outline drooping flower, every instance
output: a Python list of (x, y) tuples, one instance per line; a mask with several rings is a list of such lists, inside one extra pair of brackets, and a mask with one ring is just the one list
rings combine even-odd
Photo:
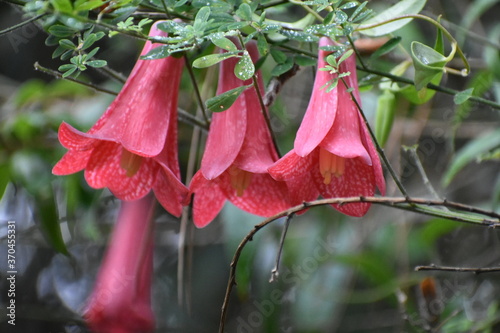
[[(279, 212), (291, 206), (289, 199), (287, 187), (284, 182), (277, 182), (267, 173), (267, 169), (279, 158), (275, 148), (258, 99), (257, 91), (253, 87), (245, 90), (238, 98), (230, 108), (225, 111), (213, 114), (209, 132), (200, 170), (196, 173), (190, 185), (190, 191), (194, 193), (193, 206), (193, 217), (196, 227), (203, 227), (210, 223), (221, 210), (226, 200), (230, 201), (238, 207), (248, 212), (262, 216), (269, 216)], [(221, 63), (217, 95), (240, 86), (252, 84), (251, 80), (241, 81), (234, 74), (235, 65), (239, 62), (237, 58), (228, 58)], [(258, 59), (256, 44), (252, 42), (246, 45), (254, 63)], [(263, 84), (259, 73), (257, 73), (260, 93), (263, 94)]]
[[(178, 217), (182, 211), (182, 204), (189, 192), (181, 182), (177, 153), (177, 99), (183, 64), (183, 58), (169, 57), (155, 60), (138, 60), (121, 91), (106, 111), (91, 129), (86, 133), (81, 132), (64, 122), (60, 126), (58, 134), (61, 144), (69, 150), (53, 168), (53, 173), (57, 175), (66, 175), (85, 169), (85, 179), (90, 186), (97, 189), (107, 187), (120, 200), (133, 200), (141, 198), (153, 189), (157, 198), (167, 211)], [(151, 27), (150, 36), (166, 36), (157, 27), (158, 22)], [(144, 55), (159, 45), (147, 41), (141, 54)]]
[[(385, 192), (385, 183), (379, 158), (362, 117), (348, 90), (340, 79), (335, 88), (328, 92), (325, 87), (339, 77), (337, 72), (318, 70), (325, 67), (327, 63), (325, 59), (330, 53), (319, 49), (318, 68), (310, 101), (303, 120), (297, 133), (293, 149), (272, 166), (269, 171), (274, 178), (289, 183), (294, 183), (296, 187), (311, 187), (325, 198), (360, 196), (372, 196), (375, 192), (376, 186), (383, 195)], [(343, 78), (360, 105), (360, 99), (356, 74), (355, 56), (351, 56), (340, 64), (338, 72), (351, 74)], [(342, 205), (331, 205), (344, 214), (354, 216), (364, 216), (371, 205), (367, 203), (353, 203)], [(320, 46), (334, 45), (330, 38), (322, 37), (320, 41)]]
[(96, 333), (145, 333), (154, 331), (154, 317), (151, 305), (151, 289), (153, 266), (153, 227), (152, 214), (155, 200), (151, 194), (138, 200), (130, 201), (122, 201), (116, 225), (103, 261), (99, 271), (95, 286), (85, 307), (83, 316), (90, 329)]

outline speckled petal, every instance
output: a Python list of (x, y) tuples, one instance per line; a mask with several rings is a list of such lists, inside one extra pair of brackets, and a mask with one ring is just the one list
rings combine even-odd
[(244, 191), (242, 196), (236, 196), (236, 190), (231, 186), (229, 173), (227, 172), (220, 176), (220, 187), (228, 199), (236, 206), (243, 210), (256, 215), (268, 217), (287, 209), (292, 206), (288, 195), (288, 190), (285, 182), (276, 181), (268, 174), (252, 174), (252, 178), (249, 186)]
[[(316, 148), (325, 137), (332, 126), (336, 117), (337, 109), (337, 88), (327, 93), (325, 88), (321, 89), (327, 82), (338, 76), (325, 71), (318, 70), (316, 76), (311, 97), (305, 114), (301, 124), (298, 130), (294, 144), (294, 149), (296, 154), (303, 157), (309, 154), (312, 150)], [(325, 58), (330, 52), (319, 50), (318, 59), (318, 68), (324, 68), (326, 64)], [(324, 37), (320, 39), (320, 46), (333, 45), (333, 42), (328, 38)]]
[[(246, 135), (241, 150), (234, 163), (239, 168), (246, 171), (254, 173), (266, 173), (269, 166), (278, 159), (278, 155), (273, 144), (271, 135), (265, 120), (256, 90), (253, 87), (246, 90), (243, 94), (246, 102), (247, 122)], [(256, 43), (252, 41), (247, 44), (246, 47), (250, 54), (254, 63), (258, 60), (258, 53)], [(256, 71), (257, 79), (261, 96), (264, 95), (262, 76), (260, 71)], [(247, 85), (252, 83), (251, 79), (243, 83)]]
[(319, 194), (318, 190), (311, 176), (313, 168), (320, 169), (317, 165), (317, 151), (315, 150), (306, 157), (300, 157), (292, 150), (271, 166), (268, 170), (269, 174), (276, 180), (285, 181), (287, 186), (290, 198), (290, 202), (292, 206), (298, 205), (305, 201), (315, 200)]
[(186, 201), (189, 192), (185, 185), (180, 182), (176, 175), (168, 168), (161, 166), (161, 168), (157, 175), (156, 182), (153, 187), (154, 192), (156, 197), (162, 206), (171, 214), (179, 218), (182, 213), (182, 208), (183, 204), (189, 204)]
[(78, 151), (70, 150), (59, 160), (57, 164), (53, 167), (52, 172), (55, 175), (66, 175), (78, 172), (82, 170), (86, 167), (92, 153), (92, 150)]
[(217, 180), (207, 180), (199, 170), (193, 178), (190, 184), (190, 191), (194, 193), (193, 204), (193, 222), (198, 228), (202, 228), (209, 224), (215, 218), (222, 208), (226, 200), (226, 197), (217, 184)]
[[(225, 111), (213, 114), (204, 154), (201, 163), (201, 170), (204, 176), (209, 180), (214, 179), (220, 175), (234, 162), (240, 151), (245, 137), (247, 123), (246, 100), (242, 93), (230, 108)], [(220, 66), (219, 85), (217, 91), (217, 95), (240, 86), (244, 83), (234, 75), (234, 68), (239, 59), (237, 58), (230, 58), (223, 61)]]
[[(320, 145), (321, 147), (334, 154), (346, 158), (350, 158), (361, 157), (367, 165), (372, 165), (371, 157), (362, 142), (360, 133), (359, 114), (358, 109), (343, 83), (339, 81), (338, 86), (338, 107), (336, 117), (332, 127)], [(351, 81), (356, 82), (356, 74), (355, 59), (352, 55), (340, 65), (340, 72), (350, 72), (352, 77)], [(353, 88), (357, 91), (357, 83)]]
[[(375, 191), (375, 180), (372, 167), (367, 165), (358, 157), (353, 159), (347, 159), (346, 162), (344, 175), (338, 178), (333, 177), (331, 182), (328, 186), (323, 183), (324, 178), (320, 175), (319, 168), (313, 170), (313, 178), (321, 194), (325, 198), (335, 198), (361, 196), (372, 196)], [(367, 203), (353, 203), (349, 204), (341, 205), (334, 204), (331, 206), (342, 213), (351, 216), (360, 217), (366, 214), (371, 205)]]
[(102, 188), (106, 187), (118, 198), (122, 200), (134, 200), (144, 197), (150, 190), (155, 182), (157, 173), (159, 170), (159, 165), (153, 160), (149, 158), (144, 158), (139, 169), (136, 174), (131, 177), (126, 177), (126, 171), (120, 165), (120, 161), (123, 148), (119, 144), (103, 141), (100, 145), (95, 148), (91, 156), (85, 171), (85, 178), (90, 187), (97, 188)]

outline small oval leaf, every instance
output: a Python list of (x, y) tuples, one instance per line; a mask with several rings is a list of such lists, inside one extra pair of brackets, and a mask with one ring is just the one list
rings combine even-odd
[(247, 80), (251, 78), (254, 74), (255, 72), (255, 67), (249, 54), (248, 51), (245, 50), (243, 55), (236, 65), (234, 70), (234, 74), (240, 79), (243, 80)]
[(204, 68), (209, 67), (218, 63), (226, 59), (236, 56), (237, 54), (236, 52), (232, 53), (233, 52), (225, 52), (227, 53), (213, 54), (212, 54), (200, 57), (193, 61), (193, 67), (198, 68)]
[(213, 112), (221, 112), (226, 110), (231, 107), (231, 106), (246, 88), (253, 86), (249, 85), (247, 86), (243, 86), (232, 89), (225, 92), (209, 99), (205, 102), (207, 109)]

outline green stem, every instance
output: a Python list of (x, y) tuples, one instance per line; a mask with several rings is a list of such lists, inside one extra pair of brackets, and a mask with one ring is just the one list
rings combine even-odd
[(437, 21), (429, 17), (419, 14), (408, 14), (397, 17), (381, 22), (369, 25), (360, 26), (355, 30), (359, 31), (366, 30), (380, 26), (388, 23), (393, 22), (404, 19), (414, 18), (424, 20), (431, 23), (443, 32), (443, 33), (453, 46), (456, 46), (456, 50), (458, 54), (462, 60), (465, 66), (465, 72), (461, 72), (464, 77), (470, 73), (470, 66), (464, 54), (460, 47), (458, 47), (458, 43), (454, 37), (450, 34), (446, 28)]

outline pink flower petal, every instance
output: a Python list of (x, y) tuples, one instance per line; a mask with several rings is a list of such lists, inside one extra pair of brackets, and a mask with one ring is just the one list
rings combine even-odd
[[(213, 114), (204, 154), (201, 164), (201, 169), (204, 176), (209, 180), (214, 179), (224, 172), (234, 161), (239, 153), (243, 144), (247, 127), (246, 100), (242, 93), (228, 110)], [(225, 60), (221, 63), (219, 79), (219, 86), (217, 90), (218, 95), (231, 89), (241, 86), (244, 83), (234, 75), (234, 68), (239, 59), (235, 58), (230, 58)]]
[(272, 216), (291, 207), (287, 189), (285, 182), (279, 182), (275, 180), (268, 174), (253, 174), (250, 184), (244, 191), (242, 196), (237, 196), (236, 191), (231, 185), (229, 173), (227, 172), (219, 177), (220, 179), (219, 185), (227, 198), (236, 206), (243, 210), (256, 215), (263, 216)]
[(95, 137), (89, 134), (81, 132), (65, 122), (62, 122), (59, 128), (58, 133), (58, 138), (61, 143), (65, 148), (69, 149), (78, 150), (82, 151), (87, 150), (94, 148), (98, 141)]
[(193, 221), (196, 227), (201, 228), (205, 227), (207, 225), (215, 218), (222, 208), (226, 199), (224, 194), (216, 184), (212, 184), (218, 180), (207, 180), (199, 170), (193, 178), (190, 184), (190, 190), (195, 193), (193, 200)]
[(158, 173), (156, 181), (153, 187), (154, 192), (156, 197), (162, 206), (171, 214), (179, 218), (182, 213), (182, 208), (183, 204), (188, 204), (187, 199), (189, 192), (185, 185), (181, 183), (177, 176), (168, 168), (162, 166)]
[(104, 141), (98, 146), (94, 150), (85, 170), (85, 178), (90, 187), (97, 188), (102, 188), (106, 187), (118, 198), (122, 200), (135, 200), (143, 197), (150, 191), (156, 179), (157, 174), (159, 170), (159, 165), (150, 158), (144, 158), (138, 171), (132, 177), (128, 177), (125, 170), (120, 166), (120, 161), (123, 148), (118, 144)]
[[(240, 152), (234, 163), (238, 167), (243, 170), (254, 173), (266, 173), (269, 166), (275, 162), (278, 158), (267, 124), (263, 115), (262, 110), (256, 90), (252, 87), (243, 93), (246, 102), (247, 118), (247, 123), (246, 134), (244, 142)], [(255, 63), (258, 59), (258, 52), (255, 42), (249, 42), (246, 47)], [(259, 89), (261, 96), (264, 96), (263, 82), (259, 71), (257, 72)], [(244, 84), (251, 84), (250, 80)]]
[(304, 202), (315, 200), (319, 194), (311, 175), (314, 168), (320, 169), (317, 165), (317, 151), (314, 151), (306, 157), (300, 157), (292, 150), (284, 156), (269, 168), (269, 174), (276, 180), (284, 181), (286, 184), (290, 198), (290, 202), (292, 206), (298, 205)]
[(364, 121), (360, 114), (358, 118), (360, 123), (361, 133), (361, 138), (364, 145), (367, 149), (372, 161), (372, 167), (375, 179), (375, 182), (381, 194), (385, 196), (386, 189), (386, 185), (384, 176), (379, 156), (364, 122)]
[[(327, 93), (325, 88), (321, 89), (327, 82), (338, 76), (325, 71), (318, 70), (316, 76), (310, 101), (302, 122), (298, 130), (294, 144), (295, 153), (299, 156), (304, 157), (317, 147), (325, 137), (332, 126), (337, 113), (337, 102), (339, 98), (337, 95), (337, 89), (338, 87)], [(318, 69), (324, 68), (327, 63), (324, 58), (331, 52), (318, 50)], [(324, 37), (320, 39), (320, 46), (332, 45), (333, 44), (329, 38)]]
[(81, 151), (69, 150), (53, 168), (51, 172), (55, 175), (66, 175), (78, 172), (82, 170), (86, 167), (92, 153), (92, 150)]
[[(328, 186), (323, 183), (324, 179), (318, 169), (313, 171), (313, 177), (317, 187), (324, 198), (335, 198), (361, 196), (373, 196), (375, 189), (375, 181), (372, 167), (367, 165), (358, 157), (353, 159), (346, 159), (345, 170), (344, 175), (338, 178), (332, 177), (331, 183)], [(359, 217), (364, 216), (370, 207), (369, 203), (352, 203), (350, 204), (340, 205), (334, 204), (331, 206), (344, 214)]]
[[(350, 158), (361, 157), (367, 165), (372, 165), (372, 161), (370, 156), (362, 142), (360, 135), (359, 112), (358, 108), (351, 98), (351, 96), (347, 91), (343, 82), (338, 82), (338, 111), (334, 122), (330, 130), (320, 145), (320, 146), (333, 154), (346, 158)], [(350, 71), (351, 81), (356, 83), (356, 70), (353, 56), (342, 63), (340, 67), (340, 72), (345, 72)], [(357, 83), (353, 88), (357, 91)], [(350, 66), (343, 66), (347, 64)]]

